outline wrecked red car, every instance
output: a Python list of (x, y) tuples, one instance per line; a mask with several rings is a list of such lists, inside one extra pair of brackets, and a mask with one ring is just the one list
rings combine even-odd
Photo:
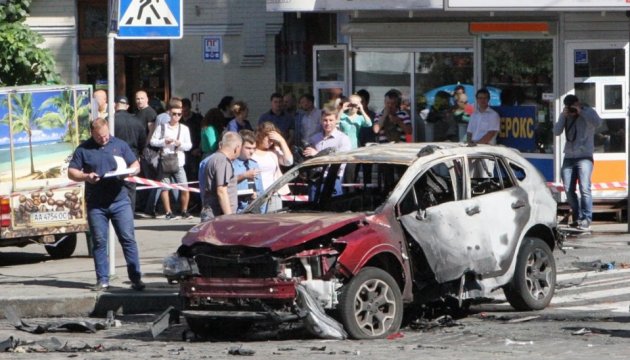
[[(454, 143), (414, 144), (377, 145), (311, 159), (290, 170), (241, 214), (225, 216), (197, 225), (185, 235), (177, 252), (164, 260), (164, 275), (171, 281), (179, 282), (183, 314), (193, 332), (203, 335), (241, 331), (258, 322), (310, 321), (314, 333), (323, 337), (382, 338), (399, 330), (406, 308), (449, 297), (464, 305), (472, 299), (489, 297), (492, 292), (502, 290), (513, 307), (519, 310), (544, 309), (554, 295), (556, 270), (552, 251), (555, 247), (556, 203), (539, 172), (514, 150), (501, 146), (469, 146)], [(283, 209), (272, 213), (260, 213), (266, 201), (283, 186), (289, 186), (291, 193), (283, 198)], [(334, 329), (335, 319), (342, 324)]]

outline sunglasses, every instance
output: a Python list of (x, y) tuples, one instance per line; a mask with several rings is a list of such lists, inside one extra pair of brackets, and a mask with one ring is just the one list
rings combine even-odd
[(182, 113), (180, 112), (176, 112), (178, 113), (174, 112), (171, 112), (171, 116), (182, 116)]

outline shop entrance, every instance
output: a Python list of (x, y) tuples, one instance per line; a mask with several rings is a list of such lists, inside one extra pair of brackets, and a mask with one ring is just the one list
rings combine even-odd
[[(566, 47), (566, 54), (567, 64), (565, 77), (567, 93), (573, 93), (584, 103), (594, 108), (604, 121), (601, 127), (595, 132), (595, 165), (592, 179), (594, 184), (627, 181), (627, 161), (628, 157), (626, 145), (628, 141), (628, 83), (627, 76), (628, 42), (569, 42)], [(626, 197), (626, 191), (598, 191), (594, 189), (594, 197)]]

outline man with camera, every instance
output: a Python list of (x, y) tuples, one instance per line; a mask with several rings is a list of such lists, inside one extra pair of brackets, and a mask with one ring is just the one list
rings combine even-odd
[[(591, 177), (593, 169), (594, 137), (595, 131), (601, 124), (602, 120), (594, 109), (581, 104), (577, 96), (571, 94), (564, 98), (564, 109), (554, 127), (554, 135), (559, 136), (564, 132), (566, 140), (564, 151), (564, 158), (561, 170), (561, 175), (568, 202), (572, 211), (572, 226), (584, 231), (589, 231), (592, 220), (592, 210)], [(580, 198), (578, 199), (576, 188), (579, 183)]]

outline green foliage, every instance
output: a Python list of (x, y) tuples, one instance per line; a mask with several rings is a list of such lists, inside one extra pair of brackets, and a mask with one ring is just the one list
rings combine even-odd
[(28, 13), (31, 0), (8, 0), (5, 5), (0, 5), (0, 86), (5, 86), (59, 83), (60, 77), (55, 71), (54, 59), (49, 49), (42, 49), (38, 47), (44, 41), (41, 35), (31, 30), (24, 22)]

